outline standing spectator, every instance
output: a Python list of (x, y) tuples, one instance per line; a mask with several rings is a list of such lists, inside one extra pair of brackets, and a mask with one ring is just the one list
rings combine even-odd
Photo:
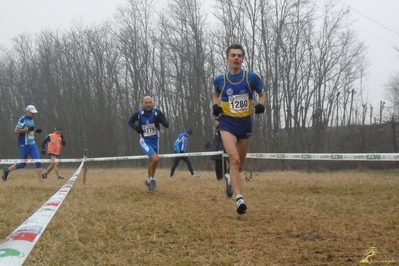
[[(193, 135), (193, 129), (189, 128), (184, 132), (179, 134), (174, 144), (175, 153), (185, 153), (187, 149), (188, 141), (189, 137)], [(200, 177), (200, 175), (195, 173), (192, 167), (192, 165), (187, 155), (183, 157), (176, 157), (175, 156), (173, 165), (171, 169), (170, 177), (173, 177), (176, 168), (181, 160), (183, 160), (187, 165), (189, 172), (190, 170), (191, 177), (195, 178)]]
[[(40, 160), (40, 156), (39, 151), (35, 143), (34, 137), (34, 133), (40, 133), (43, 131), (40, 129), (35, 129), (34, 122), (34, 117), (38, 112), (34, 105), (28, 105), (25, 110), (26, 114), (20, 118), (14, 130), (14, 133), (18, 134), (18, 147), (19, 155), (21, 159), (27, 159), (29, 155), (34, 159)], [(7, 168), (3, 168), (2, 179), (5, 183), (6, 182), (11, 171), (23, 168), (27, 165), (24, 161), (13, 165)], [(35, 162), (36, 169), (37, 175), (40, 181), (42, 181), (42, 166), (41, 162)]]
[[(232, 196), (231, 185), (229, 184), (230, 178), (229, 180), (228, 165), (228, 158), (223, 159), (223, 155), (211, 155), (211, 161), (212, 159), (215, 163), (215, 172), (217, 180), (222, 180), (224, 176), (225, 177), (227, 189), (226, 188), (226, 193), (227, 197), (231, 198)], [(210, 143), (210, 150), (213, 151), (224, 151), (223, 143), (220, 135), (219, 122), (219, 117), (217, 117), (214, 122), (215, 129), (213, 137)]]
[(65, 139), (63, 135), (61, 134), (62, 128), (58, 126), (54, 127), (54, 132), (50, 134), (43, 140), (42, 145), (42, 151), (41, 149), (42, 154), (45, 154), (45, 147), (48, 142), (47, 148), (47, 152), (50, 159), (52, 160), (50, 165), (46, 170), (46, 171), (42, 176), (43, 179), (46, 179), (48, 174), (54, 169), (55, 173), (56, 173), (57, 179), (64, 179), (64, 177), (60, 176), (59, 173), (59, 169), (58, 162), (55, 160), (59, 158), (62, 150), (62, 147), (66, 145)]
[(143, 153), (147, 155), (150, 159), (148, 170), (148, 176), (145, 180), (145, 184), (148, 188), (148, 192), (153, 192), (157, 191), (157, 186), (155, 178), (155, 172), (159, 161), (158, 150), (158, 144), (160, 132), (160, 124), (162, 124), (165, 128), (169, 128), (169, 123), (162, 111), (158, 109), (153, 107), (153, 99), (149, 96), (145, 96), (142, 101), (142, 108), (135, 112), (131, 117), (128, 122), (129, 126), (137, 132), (140, 136), (140, 142), (139, 140), (140, 147)]
[[(218, 75), (214, 80), (213, 103), (213, 115), (218, 117), (221, 113), (220, 122), (220, 132), (224, 147), (229, 157), (230, 175), (230, 183), (235, 196), (236, 201), (237, 213), (244, 214), (247, 209), (242, 193), (242, 182), (240, 174), (243, 168), (249, 144), (249, 139), (252, 133), (252, 122), (251, 115), (254, 109), (256, 114), (264, 113), (265, 110), (266, 96), (263, 83), (258, 75), (251, 71), (246, 71), (242, 69), (242, 65), (245, 55), (244, 48), (239, 44), (233, 44), (227, 48), (226, 53), (228, 68), (228, 72)], [(255, 91), (258, 95), (258, 103), (254, 106), (253, 92)]]

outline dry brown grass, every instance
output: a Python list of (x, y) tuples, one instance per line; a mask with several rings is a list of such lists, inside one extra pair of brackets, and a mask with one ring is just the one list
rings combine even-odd
[[(159, 169), (157, 173), (158, 193), (147, 193), (144, 183), (145, 169), (93, 169), (89, 167), (86, 185), (82, 182), (83, 171), (65, 200), (27, 259), (24, 265), (275, 265), (358, 265), (368, 247), (377, 247), (379, 252), (373, 260), (399, 259), (399, 199), (397, 174), (385, 172), (345, 172), (323, 173), (275, 172), (254, 173), (251, 180), (244, 182), (244, 195), (249, 209), (246, 215), (236, 215), (234, 200), (224, 197), (224, 181), (217, 181), (213, 172), (202, 172), (202, 177), (198, 179), (190, 178), (187, 170), (178, 170), (173, 178), (169, 179), (169, 169)], [(0, 238), (4, 239), (57, 191), (66, 181), (56, 180), (53, 174), (43, 185), (38, 182), (33, 168), (11, 172), (8, 182), (0, 184)], [(61, 169), (64, 176), (71, 176), (76, 169)]]

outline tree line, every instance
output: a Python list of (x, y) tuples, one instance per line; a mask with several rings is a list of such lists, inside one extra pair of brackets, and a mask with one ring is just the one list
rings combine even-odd
[(268, 99), (265, 115), (254, 115), (254, 134), (249, 152), (330, 152), (324, 143), (326, 132), (331, 128), (345, 127), (375, 123), (373, 109), (366, 98), (363, 86), (367, 70), (367, 49), (350, 27), (350, 12), (335, 1), (324, 2), (305, 0), (213, 0), (211, 13), (199, 0), (170, 0), (162, 7), (150, 0), (127, 0), (125, 5), (119, 7), (113, 18), (98, 25), (89, 26), (73, 23), (68, 31), (43, 30), (33, 35), (21, 34), (13, 38), (13, 47), (0, 50), (0, 81), (1, 111), (0, 146), (1, 158), (17, 158), (16, 139), (13, 129), (28, 104), (34, 104), (39, 111), (34, 123), (45, 132), (35, 136), (39, 144), (46, 134), (52, 132), (54, 125), (61, 125), (68, 144), (62, 156), (66, 158), (82, 157), (82, 149), (87, 148), (91, 157), (125, 156), (141, 154), (136, 133), (126, 124), (132, 113), (140, 108), (142, 98), (147, 95), (152, 96), (157, 107), (165, 113), (171, 124), (170, 128), (161, 132), (160, 153), (173, 153), (173, 143), (177, 135), (190, 126), (195, 131), (189, 147), (191, 151), (202, 151), (213, 133), (212, 100), (213, 79), (220, 73), (226, 71), (225, 49), (232, 43), (240, 43), (246, 48), (246, 55), (243, 66), (258, 73), (264, 83)]

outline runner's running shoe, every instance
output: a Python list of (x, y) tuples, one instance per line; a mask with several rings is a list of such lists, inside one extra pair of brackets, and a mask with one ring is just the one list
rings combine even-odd
[(244, 198), (239, 198), (236, 200), (237, 212), (238, 214), (242, 214), (246, 213), (247, 207), (243, 199)]

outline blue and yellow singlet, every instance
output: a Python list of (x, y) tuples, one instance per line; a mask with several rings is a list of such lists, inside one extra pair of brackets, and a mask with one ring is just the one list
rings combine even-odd
[(261, 80), (258, 75), (251, 71), (246, 71), (242, 70), (239, 74), (234, 75), (227, 73), (219, 75), (215, 78), (214, 85), (215, 91), (220, 94), (220, 98), (221, 100), (220, 105), (223, 110), (223, 115), (231, 117), (242, 118), (250, 116), (252, 114), (253, 106), (253, 91), (256, 91), (258, 93), (262, 93), (264, 90), (263, 84)]

